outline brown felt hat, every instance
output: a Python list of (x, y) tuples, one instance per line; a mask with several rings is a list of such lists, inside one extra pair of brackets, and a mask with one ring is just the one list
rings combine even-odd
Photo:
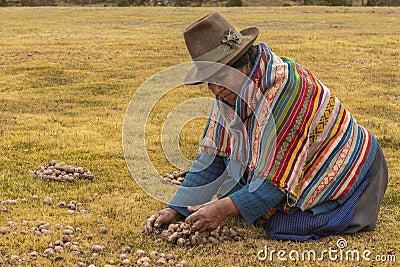
[[(218, 12), (213, 12), (191, 24), (184, 32), (184, 37), (187, 48), (196, 66), (186, 75), (185, 84), (192, 84), (201, 83), (206, 78), (215, 73), (221, 64), (228, 65), (232, 64), (242, 56), (253, 43), (257, 37), (259, 32), (258, 28), (254, 27), (245, 29), (239, 32)], [(215, 62), (220, 64), (211, 64)]]

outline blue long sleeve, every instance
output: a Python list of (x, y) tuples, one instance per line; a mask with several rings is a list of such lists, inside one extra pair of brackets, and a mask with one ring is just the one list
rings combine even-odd
[[(191, 213), (187, 210), (187, 206), (193, 206), (203, 204), (211, 200), (214, 195), (220, 190), (222, 184), (230, 178), (226, 170), (229, 160), (224, 157), (212, 155), (202, 152), (196, 159), (188, 173), (184, 181), (174, 197), (167, 206), (175, 210), (187, 218)], [(260, 184), (254, 192), (250, 185), (243, 185), (239, 183), (228, 193), (218, 197), (221, 197), (229, 195), (241, 215), (250, 227), (256, 220), (272, 208), (277, 207), (280, 202), (284, 199), (285, 194), (282, 192), (269, 181), (262, 178), (253, 178), (254, 181), (259, 180)]]
[(203, 204), (211, 200), (212, 198), (217, 192), (226, 177), (224, 158), (220, 156), (210, 155), (205, 152), (201, 152), (197, 157), (191, 168), (186, 176), (184, 181), (174, 197), (167, 206), (175, 210), (187, 218), (191, 213), (187, 210), (187, 206), (193, 206)]
[(263, 179), (262, 183), (258, 187), (256, 190), (251, 192), (250, 185), (245, 185), (239, 190), (231, 194), (230, 197), (235, 205), (239, 211), (241, 216), (245, 219), (249, 227), (253, 224), (255, 220), (259, 218), (272, 208), (276, 207), (285, 197), (285, 194), (282, 192), (268, 180), (261, 178), (255, 178), (258, 179)]

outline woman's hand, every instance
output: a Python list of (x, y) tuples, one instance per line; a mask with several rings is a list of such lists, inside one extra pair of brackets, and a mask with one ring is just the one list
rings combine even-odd
[(230, 198), (228, 197), (222, 199), (202, 205), (193, 207), (188, 206), (188, 210), (194, 213), (186, 218), (185, 222), (191, 224), (192, 229), (196, 231), (202, 232), (211, 231), (215, 229), (227, 218), (239, 214), (238, 210)]
[(144, 229), (146, 233), (150, 233), (155, 229), (153, 228), (158, 228), (164, 225), (168, 225), (175, 222), (181, 218), (182, 218), (182, 215), (173, 209), (169, 208), (164, 208), (166, 209), (161, 210), (150, 216), (147, 220), (145, 225), (145, 229)]

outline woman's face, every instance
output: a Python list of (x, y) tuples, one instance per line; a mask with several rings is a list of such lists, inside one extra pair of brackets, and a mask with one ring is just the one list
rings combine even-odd
[[(235, 106), (237, 97), (239, 93), (241, 86), (244, 81), (244, 75), (238, 75), (237, 71), (231, 68), (227, 68), (227, 69), (220, 72), (214, 77), (212, 77), (210, 82), (208, 83), (208, 87), (211, 91), (213, 93), (232, 106)], [(246, 64), (243, 68), (237, 69), (239, 71), (247, 76), (248, 76), (251, 70), (250, 64)]]

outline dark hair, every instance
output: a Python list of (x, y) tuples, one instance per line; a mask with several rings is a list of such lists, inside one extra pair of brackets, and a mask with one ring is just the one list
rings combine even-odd
[(242, 68), (247, 64), (250, 63), (252, 67), (258, 53), (258, 45), (251, 45), (248, 49), (238, 60), (234, 62), (231, 66), (232, 67), (237, 69)]

